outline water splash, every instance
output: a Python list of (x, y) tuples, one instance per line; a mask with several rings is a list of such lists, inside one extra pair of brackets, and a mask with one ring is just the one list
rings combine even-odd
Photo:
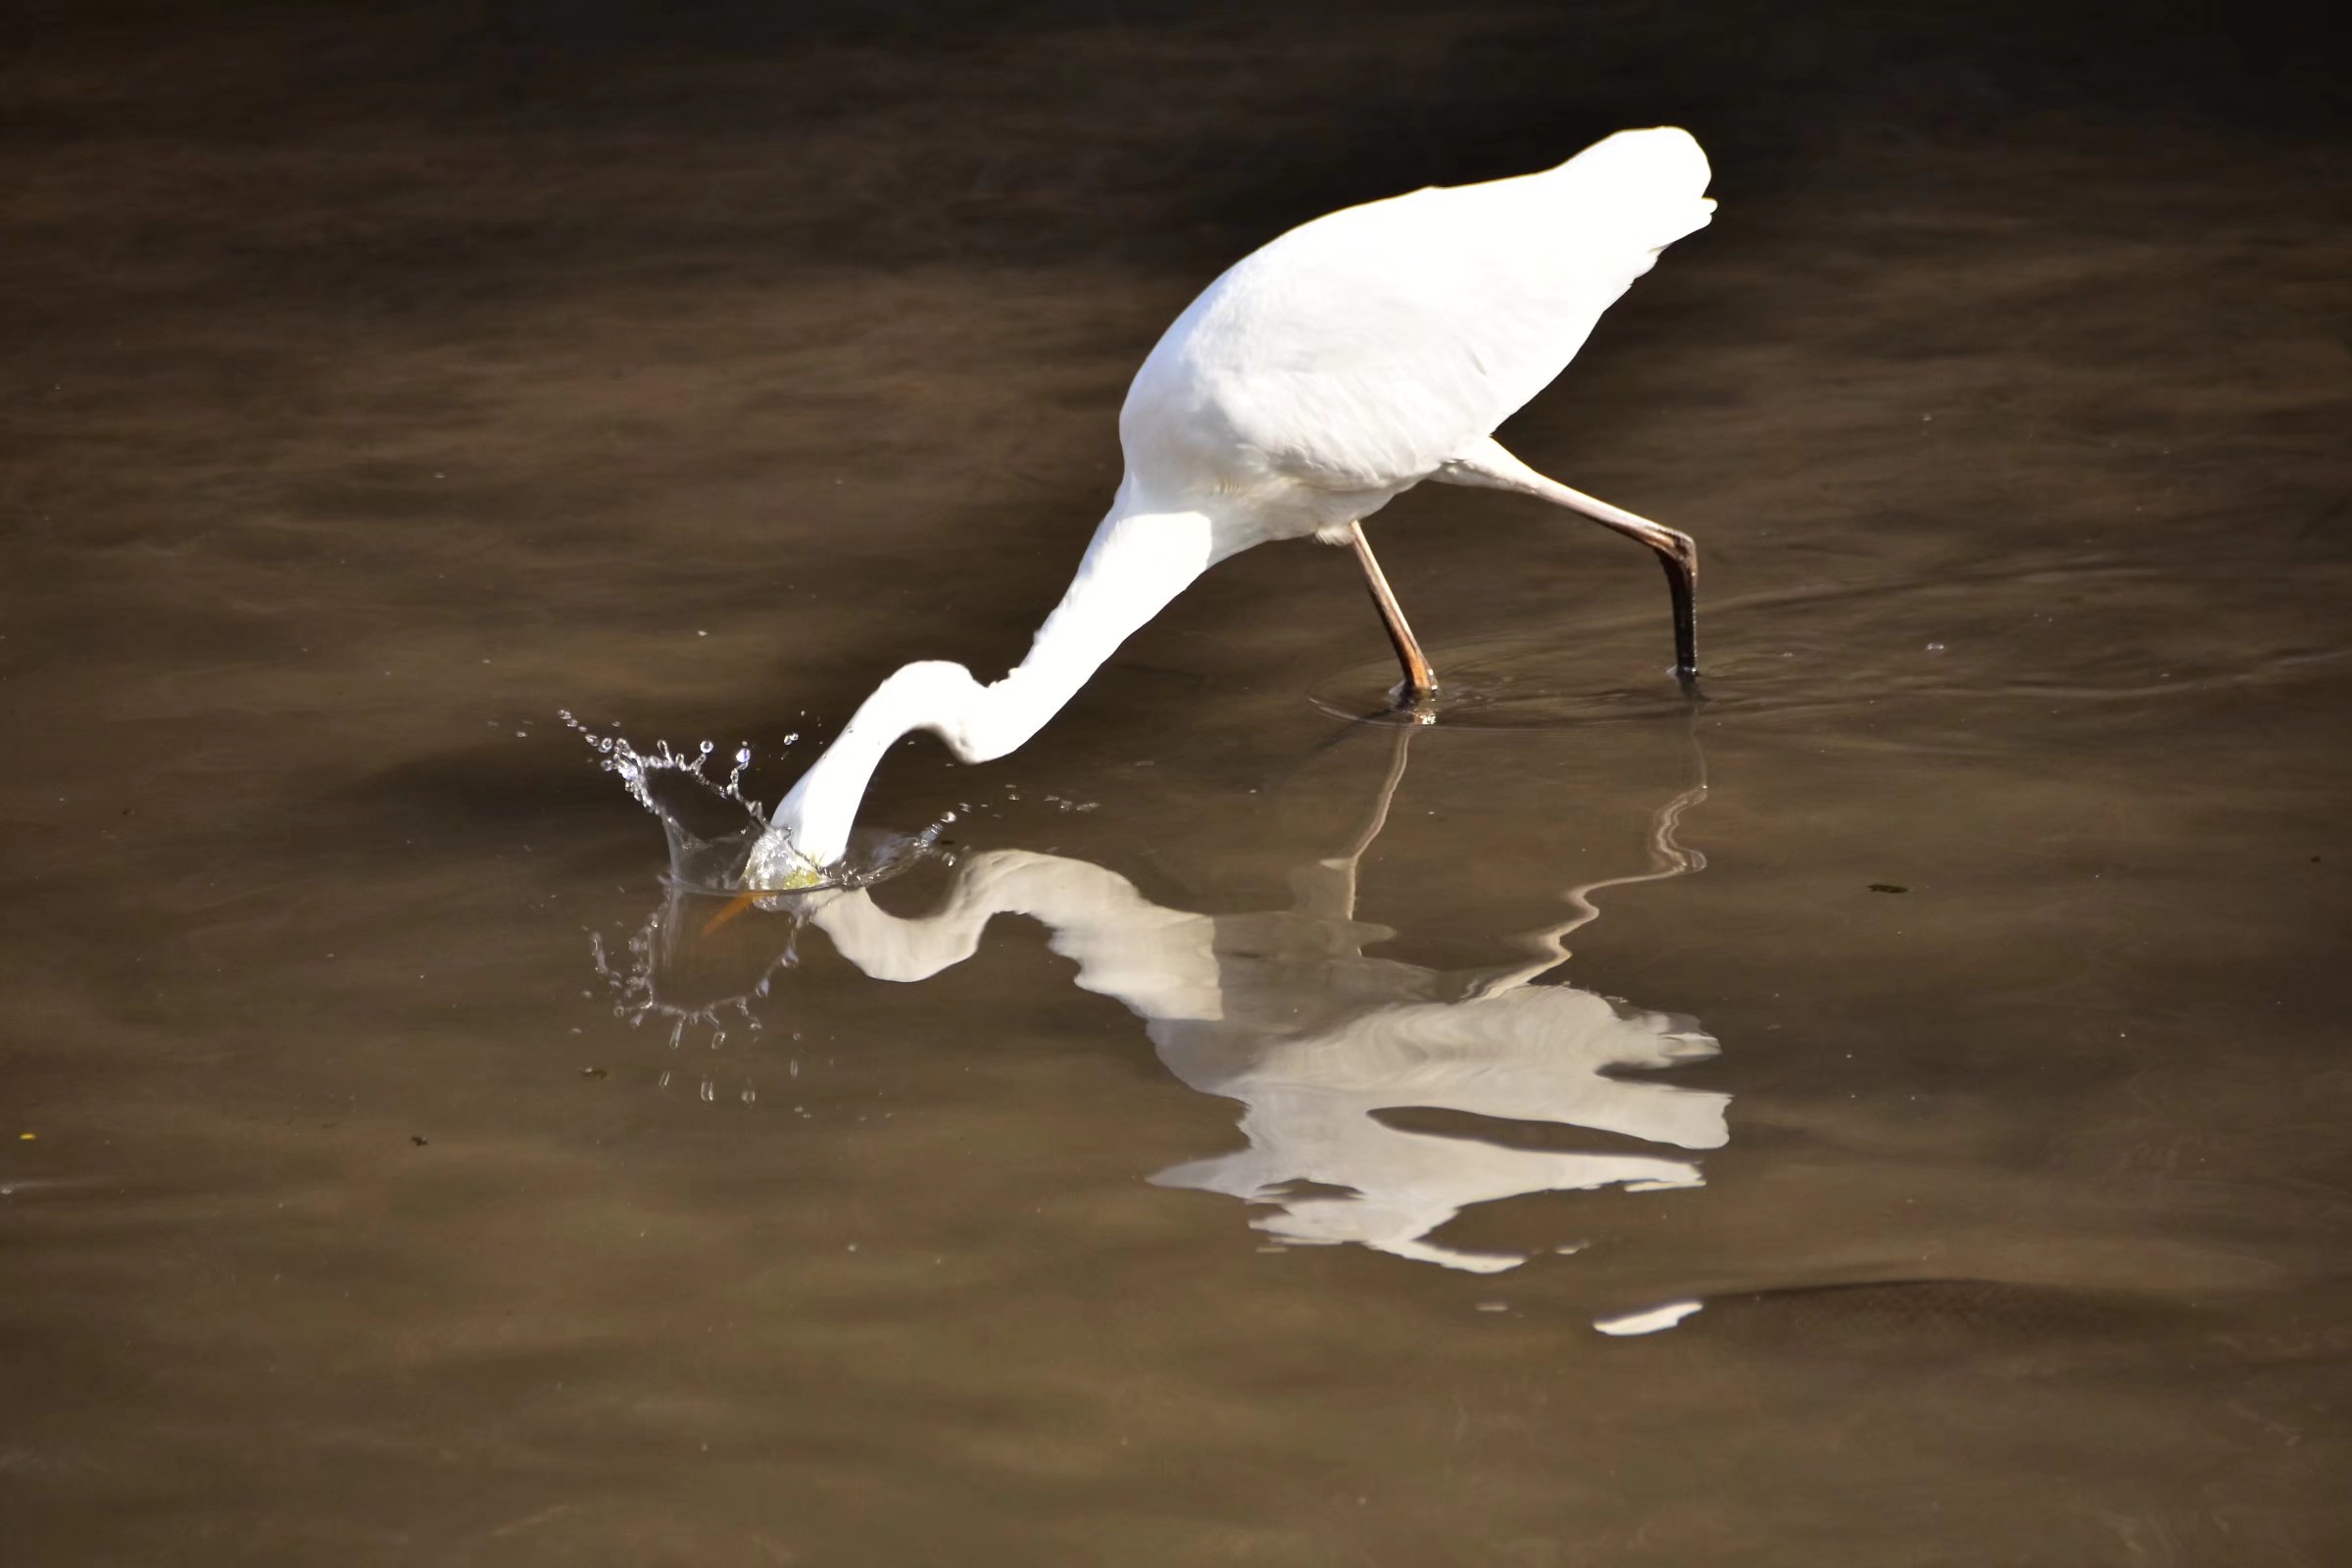
[[(636, 1029), (665, 1027), (669, 1052), (681, 1054), (691, 1039), (711, 1053), (720, 1049), (734, 1028), (756, 1033), (763, 1027), (751, 1005), (753, 996), (766, 994), (769, 974), (797, 963), (797, 933), (751, 990), (738, 994), (714, 994), (665, 982), (664, 970), (676, 968), (677, 945), (669, 934), (679, 928), (687, 895), (673, 893), (671, 903), (659, 909), (628, 938), (620, 954), (610, 953), (601, 932), (589, 934), (595, 969), (608, 987), (613, 1015)], [(697, 1098), (706, 1104), (718, 1102), (721, 1085), (715, 1067), (686, 1067), (686, 1074), (697, 1081)], [(758, 1086), (747, 1076), (730, 1097), (744, 1106), (758, 1103)], [(664, 1065), (658, 1074), (657, 1085), (668, 1089), (679, 1074), (679, 1065)]]
[[(733, 1033), (762, 1030), (755, 1005), (767, 997), (775, 975), (798, 964), (797, 928), (822, 899), (844, 888), (868, 886), (930, 858), (952, 863), (956, 856), (941, 836), (959, 814), (953, 810), (914, 835), (865, 829), (853, 832), (847, 856), (818, 885), (793, 890), (746, 889), (744, 872), (754, 848), (768, 831), (768, 812), (747, 790), (755, 755), (748, 741), (736, 746), (724, 779), (711, 776), (718, 746), (708, 739), (685, 751), (660, 740), (643, 750), (616, 733), (598, 733), (564, 710), (562, 722), (581, 736), (638, 805), (661, 821), (669, 852), (664, 900), (616, 950), (598, 932), (589, 932), (592, 960), (608, 991), (613, 1014), (634, 1028), (665, 1033), (668, 1050), (681, 1053), (692, 1043), (716, 1052)], [(705, 1103), (721, 1100), (719, 1079), (709, 1069), (683, 1069)], [(735, 918), (753, 907), (790, 921), (780, 952), (772, 928)], [(756, 1103), (759, 1093), (748, 1077), (730, 1098), (746, 1104)], [(664, 1066), (658, 1080), (666, 1089), (681, 1069)]]
[[(711, 740), (701, 741), (692, 756), (673, 751), (666, 740), (657, 740), (651, 753), (640, 752), (620, 735), (601, 735), (587, 728), (569, 710), (559, 710), (559, 719), (579, 735), (601, 756), (600, 767), (618, 776), (632, 797), (649, 811), (667, 820), (673, 811), (655, 797), (652, 781), (659, 775), (674, 773), (720, 799), (738, 806), (764, 828), (766, 821), (764, 807), (743, 793), (742, 783), (754, 760), (750, 742), (740, 743), (733, 757), (733, 765), (724, 783), (712, 781), (704, 771), (717, 748)], [(786, 735), (781, 745), (787, 749), (799, 741), (799, 734)]]
[(734, 1027), (756, 1032), (763, 1026), (750, 1005), (754, 997), (766, 994), (771, 973), (797, 964), (797, 935), (751, 989), (735, 994), (696, 998), (662, 982), (666, 932), (677, 924), (664, 916), (677, 911), (673, 905), (654, 912), (627, 940), (620, 956), (609, 952), (602, 933), (590, 932), (593, 962), (612, 998), (613, 1015), (640, 1029), (650, 1021), (666, 1025), (669, 1049), (679, 1050), (692, 1034), (703, 1034), (706, 1048), (718, 1050)]
[[(690, 751), (673, 749), (665, 739), (642, 750), (618, 734), (594, 732), (567, 710), (559, 710), (559, 717), (597, 753), (601, 769), (616, 775), (633, 800), (662, 822), (669, 850), (669, 884), (689, 891), (732, 895), (746, 892), (746, 864), (769, 826), (766, 808), (745, 789), (755, 757), (750, 742), (738, 743), (723, 781), (707, 771), (719, 751), (716, 743), (705, 739)], [(868, 829), (855, 830), (843, 860), (810, 885), (776, 891), (761, 900), (762, 907), (781, 907), (781, 901), (839, 888), (868, 886), (944, 852), (940, 837), (958, 815), (951, 810), (914, 835)], [(798, 733), (783, 738), (786, 749), (799, 742)]]

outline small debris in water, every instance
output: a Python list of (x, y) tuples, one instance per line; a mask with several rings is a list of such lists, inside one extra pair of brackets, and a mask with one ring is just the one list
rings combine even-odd
[(1868, 890), (1875, 893), (1884, 894), (1903, 894), (1908, 892), (1909, 888), (1905, 885), (1881, 882), (1875, 882), (1868, 885)]
[(414, 1147), (426, 1147), (428, 1142), (425, 1138), (419, 1135), (411, 1135), (411, 1141)]
[(593, 1079), (608, 1079), (611, 1075), (609, 1070), (598, 1066), (586, 1066), (581, 1069), (581, 1076)]

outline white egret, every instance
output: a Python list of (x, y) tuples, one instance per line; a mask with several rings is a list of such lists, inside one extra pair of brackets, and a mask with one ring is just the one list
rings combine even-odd
[(1136, 375), (1119, 417), (1125, 474), (1067, 589), (1016, 669), (984, 687), (961, 664), (923, 661), (886, 678), (785, 798), (745, 869), (749, 887), (809, 886), (839, 858), (873, 770), (891, 743), (918, 728), (935, 732), (963, 762), (996, 759), (1019, 747), (1059, 710), (1119, 645), (1210, 565), (1260, 542), (1308, 536), (1354, 547), (1416, 701), (1435, 693), (1435, 680), (1363, 535), (1361, 520), (1424, 479), (1510, 491), (1561, 505), (1658, 551), (1671, 586), (1679, 672), (1694, 672), (1695, 546), (1688, 536), (1537, 474), (1494, 441), (1492, 432), (1563, 370), (1604, 312), (1668, 245), (1709, 222), (1708, 161), (1686, 130), (1664, 127), (1617, 132), (1550, 171), (1461, 187), (1436, 187), (1329, 214), (1281, 235), (1223, 273), (1168, 327)]

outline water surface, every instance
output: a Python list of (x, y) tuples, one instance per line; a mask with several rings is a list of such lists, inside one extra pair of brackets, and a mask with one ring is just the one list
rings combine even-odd
[[(19, 744), (5, 785), (0, 1490), (25, 1561), (585, 1563), (2320, 1563), (2346, 1548), (2346, 931), (2347, 247), (2339, 144), (2297, 116), (2293, 69), (2267, 95), (2175, 40), (2046, 73), (2032, 25), (1999, 58), (1827, 20), (1758, 36), (1732, 7), (1704, 30), (1642, 14), (1270, 21), (1023, 11), (938, 26), (877, 7), (813, 21), (243, 12), (203, 22), (129, 8), (54, 15), (7, 72), (8, 358), (0, 695)], [(1116, 481), (1112, 418), (1125, 376), (1189, 293), (1257, 238), (1340, 202), (1543, 162), (1616, 124), (1673, 118), (1716, 147), (1722, 213), (1613, 312), (1572, 374), (1503, 433), (1538, 467), (1699, 536), (1706, 702), (1674, 693), (1664, 599), (1643, 552), (1529, 503), (1432, 488), (1371, 527), (1455, 705), (1429, 730), (1350, 722), (1394, 676), (1346, 553), (1275, 546), (1220, 565), (1015, 758), (964, 770), (924, 740), (882, 770), (869, 820), (910, 834), (955, 811), (941, 854), (873, 888), (741, 911), (666, 885), (662, 837), (564, 724), (753, 751), (767, 800), (880, 674), (910, 657), (1015, 660)]]

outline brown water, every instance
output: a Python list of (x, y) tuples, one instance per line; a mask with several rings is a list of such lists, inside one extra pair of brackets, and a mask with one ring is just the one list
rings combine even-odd
[[(1849, 13), (1180, 14), (693, 11), (680, 18), (457, 7), (401, 11), (38, 9), (0, 74), (6, 354), (0, 702), (11, 720), (0, 1029), (0, 1517), (24, 1563), (2285, 1564), (2344, 1561), (2352, 1338), (2347, 784), (2352, 269), (2340, 122), (2315, 106), (2324, 54), (2159, 27), (2114, 44), (2023, 10), (1983, 33)], [(869, 820), (909, 832), (958, 807), (954, 857), (797, 916), (664, 895), (661, 835), (556, 717), (757, 751), (768, 799), (876, 677), (909, 657), (1016, 658), (1114, 483), (1116, 399), (1158, 327), (1224, 262), (1287, 223), (1350, 199), (1540, 164), (1619, 123), (1685, 121), (1717, 150), (1718, 224), (1673, 251), (1505, 439), (1540, 467), (1699, 536), (1708, 702), (1675, 700), (1655, 566), (1624, 542), (1498, 495), (1416, 492), (1373, 530), (1456, 704), (1431, 730), (1347, 723), (1394, 675), (1348, 556), (1304, 545), (1253, 551), (1203, 579), (1021, 754), (962, 770), (925, 740), (884, 769)], [(1688, 1301), (1672, 1329), (1596, 1332)]]

